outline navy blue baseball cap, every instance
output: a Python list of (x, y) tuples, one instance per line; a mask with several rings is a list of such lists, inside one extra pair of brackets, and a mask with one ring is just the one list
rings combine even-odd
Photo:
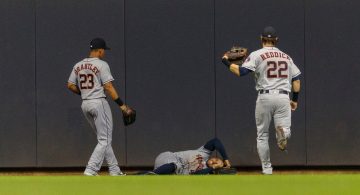
[(268, 27), (265, 27), (261, 36), (263, 37), (272, 38), (277, 38), (276, 30), (271, 26), (266, 26)]
[(100, 38), (93, 38), (95, 39), (91, 40), (90, 45), (90, 49), (101, 49), (110, 50), (110, 48), (106, 46), (106, 41), (105, 43), (104, 39)]

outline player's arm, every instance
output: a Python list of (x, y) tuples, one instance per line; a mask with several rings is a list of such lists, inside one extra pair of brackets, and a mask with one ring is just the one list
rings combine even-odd
[(222, 157), (224, 161), (225, 168), (230, 168), (231, 166), (229, 159), (224, 146), (221, 141), (217, 138), (215, 138), (213, 139), (208, 141), (204, 146), (204, 148), (210, 151), (214, 151), (217, 150), (220, 154)]
[(211, 167), (207, 167), (207, 168), (196, 171), (193, 173), (190, 174), (196, 175), (200, 175), (213, 174), (214, 170), (215, 169)]
[(290, 103), (291, 107), (291, 108), (294, 112), (297, 108), (298, 96), (300, 91), (301, 83), (298, 75), (297, 77), (293, 78), (292, 81), (292, 99)]
[(117, 103), (122, 111), (126, 111), (127, 109), (127, 107), (120, 98), (118, 94), (111, 81), (106, 83), (103, 86), (105, 91), (112, 99), (113, 100)]
[(81, 95), (81, 93), (77, 85), (76, 85), (72, 83), (68, 82), (67, 84), (67, 88), (71, 91), (76, 94)]
[(228, 58), (225, 54), (222, 59), (223, 64), (229, 68), (231, 72), (238, 76), (244, 76), (251, 72), (252, 72), (252, 71), (246, 68), (242, 67), (239, 66), (239, 65), (231, 63), (228, 59)]

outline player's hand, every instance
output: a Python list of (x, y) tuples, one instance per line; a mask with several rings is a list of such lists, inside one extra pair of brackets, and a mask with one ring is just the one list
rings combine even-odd
[(213, 164), (212, 163), (212, 168), (215, 169), (222, 168), (224, 165), (222, 161), (221, 160), (217, 162)]
[(298, 103), (293, 101), (290, 101), (291, 110), (294, 111), (297, 109)]
[(223, 60), (224, 58), (227, 59), (229, 58), (226, 53), (225, 53), (222, 58)]
[(127, 126), (135, 122), (136, 118), (136, 111), (128, 106), (127, 105), (123, 105), (121, 106), (120, 107), (120, 108), (122, 111), (124, 125)]
[(126, 113), (129, 109), (129, 107), (127, 105), (123, 104), (124, 105), (120, 106), (121, 111)]
[(124, 116), (125, 115), (126, 116), (131, 114), (133, 111), (133, 109), (128, 106), (124, 104), (124, 105), (120, 107), (121, 110)]
[(229, 160), (225, 160), (224, 163), (224, 168), (230, 168), (231, 166), (230, 161)]

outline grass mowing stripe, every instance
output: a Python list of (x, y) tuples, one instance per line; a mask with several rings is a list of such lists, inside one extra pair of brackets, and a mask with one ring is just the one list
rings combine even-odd
[(136, 176), (114, 177), (103, 176), (97, 177), (73, 176), (6, 176), (0, 177), (0, 194), (24, 194), (29, 195), (34, 194), (38, 195), (47, 194), (145, 194), (169, 194), (173, 195), (180, 194), (264, 194), (268, 195), (271, 194), (360, 194), (360, 175), (355, 175), (347, 174), (345, 175), (337, 174), (331, 175), (274, 175), (270, 176), (256, 175), (216, 176)]

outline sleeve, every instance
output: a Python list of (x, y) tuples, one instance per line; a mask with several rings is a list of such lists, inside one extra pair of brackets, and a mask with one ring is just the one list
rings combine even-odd
[(244, 63), (243, 63), (241, 67), (243, 67), (252, 71), (255, 71), (256, 69), (256, 58), (254, 54), (255, 53), (251, 53), (246, 59)]
[(251, 72), (253, 72), (253, 71), (244, 67), (240, 67), (239, 69), (240, 73), (240, 76), (244, 76)]
[(291, 61), (292, 62), (291, 71), (290, 69), (291, 73), (291, 78), (293, 79), (297, 77), (299, 77), (299, 76), (301, 73), (298, 67)]
[(100, 71), (100, 78), (102, 82), (102, 86), (103, 85), (114, 80), (113, 76), (111, 74), (109, 66), (105, 61), (104, 63), (101, 70)]
[(77, 85), (77, 78), (74, 70), (72, 70), (69, 78), (68, 81), (70, 83)]

